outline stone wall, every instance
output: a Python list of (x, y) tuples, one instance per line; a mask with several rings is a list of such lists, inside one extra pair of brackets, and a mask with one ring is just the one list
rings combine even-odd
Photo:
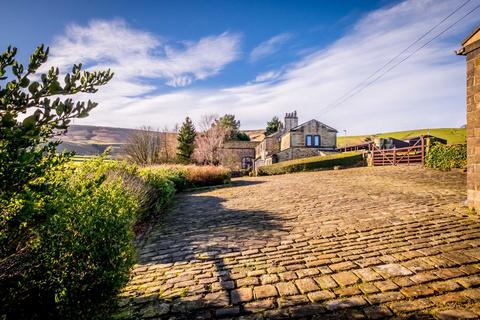
[(255, 147), (256, 157), (256, 159), (260, 159), (265, 160), (268, 156), (273, 154), (279, 151), (280, 149), (279, 143), (278, 141), (279, 139), (277, 135), (273, 135), (275, 136), (267, 137)]
[(252, 161), (252, 165), (255, 158), (255, 148), (258, 144), (258, 142), (246, 141), (231, 141), (224, 143), (221, 152), (221, 163), (222, 165), (235, 170), (242, 169), (242, 159), (245, 157), (249, 157)]
[(285, 150), (291, 147), (291, 134), (292, 133), (288, 132), (281, 137), (280, 150)]
[(477, 41), (465, 47), (467, 63), (467, 153), (468, 151), (467, 160), (467, 183), (468, 203), (469, 207), (473, 208), (480, 212), (480, 41)]
[(319, 148), (336, 148), (336, 137), (337, 133), (331, 129), (316, 120), (312, 120), (292, 131), (289, 134), (282, 137), (281, 150), (285, 150), (289, 148), (293, 148), (297, 147), (306, 148), (306, 136), (309, 135), (320, 135), (320, 144)]
[(295, 159), (297, 159), (315, 156), (319, 156), (321, 151), (317, 148), (296, 147), (298, 148), (291, 148), (278, 152), (277, 154), (279, 162)]

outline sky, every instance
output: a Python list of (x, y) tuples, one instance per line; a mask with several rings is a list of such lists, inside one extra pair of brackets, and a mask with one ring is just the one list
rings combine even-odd
[[(110, 69), (116, 74), (112, 80), (93, 95), (78, 95), (78, 99), (90, 99), (100, 104), (87, 119), (76, 120), (75, 124), (136, 128), (144, 126), (155, 128), (172, 128), (187, 116), (197, 121), (205, 114), (234, 114), (241, 122), (242, 129), (261, 129), (275, 115), (282, 118), (286, 112), (297, 111), (300, 123), (314, 118), (350, 135), (424, 128), (459, 127), (465, 124), (465, 58), (454, 53), (465, 36), (480, 23), (480, 9), (450, 28), (449, 26), (480, 4), (480, 0), (418, 0), (397, 1), (379, 0), (310, 1), (254, 0), (192, 1), (107, 1), (0, 1), (4, 15), (0, 24), (0, 49), (14, 44), (19, 50), (18, 58), (25, 63), (36, 45), (43, 43), (50, 47), (50, 57), (42, 72), (52, 65), (59, 67), (62, 73), (68, 72), (74, 63), (82, 63), (88, 71)], [(379, 72), (374, 73), (466, 1), (463, 7)], [(389, 69), (447, 28), (443, 34), (383, 75)], [(359, 90), (380, 75), (378, 80)]]

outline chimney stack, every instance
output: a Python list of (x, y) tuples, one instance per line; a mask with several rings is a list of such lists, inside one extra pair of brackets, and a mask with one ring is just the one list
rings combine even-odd
[(288, 131), (293, 128), (298, 126), (298, 121), (297, 112), (295, 111), (291, 113), (286, 113), (284, 122), (285, 126), (285, 130)]

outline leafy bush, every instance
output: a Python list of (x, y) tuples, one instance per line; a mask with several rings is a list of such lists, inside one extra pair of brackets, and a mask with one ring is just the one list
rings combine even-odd
[(427, 167), (438, 169), (445, 171), (451, 170), (453, 168), (466, 168), (467, 162), (467, 144), (450, 145), (436, 144), (430, 148), (426, 156), (425, 163)]
[(261, 176), (266, 175), (273, 175), (320, 169), (331, 169), (336, 166), (352, 166), (362, 162), (363, 161), (363, 157), (361, 153), (353, 152), (348, 152), (344, 153), (325, 156), (318, 156), (282, 162), (266, 166), (262, 166), (257, 169), (257, 174)]
[(157, 172), (153, 170), (146, 170), (142, 169), (140, 172), (141, 179), (142, 177), (146, 183), (155, 190), (155, 200), (154, 207), (150, 210), (157, 211), (166, 206), (172, 199), (174, 195), (176, 190), (174, 180), (179, 180), (161, 171)]
[(37, 236), (27, 252), (15, 256), (1, 271), (1, 285), (2, 297), (0, 313), (10, 318), (53, 318), (76, 319), (104, 318), (112, 305), (112, 300), (118, 291), (128, 280), (130, 268), (134, 263), (133, 228), (140, 206), (140, 195), (130, 191), (122, 177), (131, 175), (135, 169), (116, 162), (105, 162), (98, 159), (79, 165), (66, 166), (46, 177), (45, 181), (55, 186), (50, 193), (42, 197), (23, 198), (21, 203), (24, 209), (35, 208), (35, 210), (46, 211), (49, 218), (39, 228)]
[(98, 105), (90, 101), (86, 103), (63, 97), (82, 93), (95, 93), (98, 87), (107, 83), (114, 75), (110, 72), (97, 72), (81, 71), (81, 65), (74, 65), (71, 73), (66, 74), (60, 80), (58, 68), (52, 68), (45, 74), (36, 74), (37, 70), (47, 61), (48, 51), (43, 45), (37, 48), (30, 58), (28, 65), (22, 65), (15, 58), (18, 49), (10, 47), (0, 55), (0, 203), (0, 258), (15, 254), (20, 249), (27, 246), (43, 222), (49, 218), (44, 210), (37, 210), (41, 203), (40, 199), (42, 194), (50, 192), (53, 186), (44, 184), (44, 176), (54, 168), (68, 161), (70, 154), (56, 155), (56, 148), (60, 142), (51, 140), (57, 132), (67, 129), (72, 119), (85, 117)]

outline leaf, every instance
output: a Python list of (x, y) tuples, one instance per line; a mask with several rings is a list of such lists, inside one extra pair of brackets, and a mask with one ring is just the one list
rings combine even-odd
[(29, 85), (30, 81), (28, 78), (25, 77), (21, 80), (20, 85), (22, 88), (26, 88)]
[(36, 123), (36, 115), (31, 115), (23, 120), (23, 125), (25, 129), (29, 130), (34, 128)]
[(35, 94), (38, 90), (39, 84), (38, 82), (33, 82), (29, 85), (28, 89), (31, 94)]

